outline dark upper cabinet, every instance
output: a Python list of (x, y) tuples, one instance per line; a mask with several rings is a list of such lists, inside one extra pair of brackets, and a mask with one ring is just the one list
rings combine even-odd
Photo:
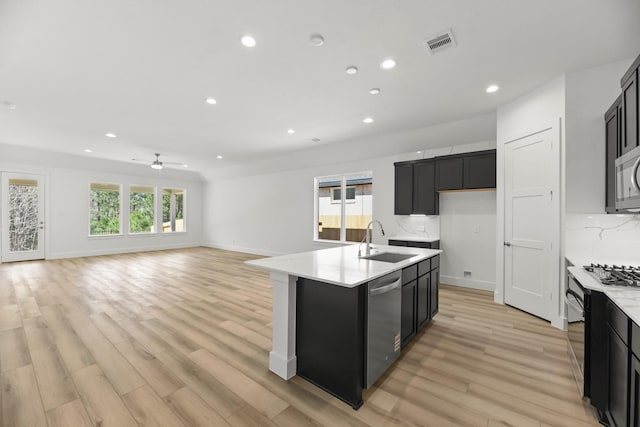
[(463, 178), (464, 162), (462, 156), (455, 156), (457, 157), (436, 158), (436, 191), (463, 189)]
[(496, 188), (496, 151), (494, 151), (483, 154), (464, 156), (464, 168), (463, 173), (464, 189)]
[(413, 197), (414, 192), (413, 187), (413, 164), (395, 164), (395, 188), (394, 213), (397, 215), (409, 215), (413, 213)]
[(394, 213), (397, 215), (406, 215), (415, 214), (434, 215), (438, 214), (438, 202), (437, 195), (435, 191), (435, 164), (433, 160), (424, 160), (426, 161), (405, 162), (395, 163), (395, 184)]
[(621, 112), (622, 106), (622, 96), (620, 96), (609, 109), (605, 115), (605, 124), (606, 128), (605, 135), (606, 142), (605, 161), (606, 187), (606, 212), (615, 212), (615, 159), (620, 155), (621, 135), (621, 124), (622, 116)]
[(622, 119), (621, 146), (620, 155), (624, 154), (629, 151), (638, 146), (638, 123), (639, 119), (638, 115), (639, 111), (638, 106), (638, 68), (640, 65), (640, 57), (638, 57), (632, 66), (623, 77), (621, 81), (622, 93)]
[(435, 215), (439, 212), (437, 207), (438, 201), (435, 189), (435, 161), (424, 161), (413, 164), (413, 214)]
[(439, 191), (492, 188), (496, 188), (496, 150), (486, 150), (486, 151), (467, 153), (458, 155), (446, 156), (436, 158), (436, 190)]

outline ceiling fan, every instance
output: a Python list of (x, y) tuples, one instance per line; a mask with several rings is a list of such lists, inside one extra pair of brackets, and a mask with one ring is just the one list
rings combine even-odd
[[(164, 165), (179, 165), (183, 166), (185, 165), (179, 162), (163, 162), (159, 160), (160, 153), (154, 153), (156, 157), (154, 161), (150, 164), (151, 168), (159, 170), (163, 169)], [(145, 160), (134, 158), (131, 160), (140, 162)]]

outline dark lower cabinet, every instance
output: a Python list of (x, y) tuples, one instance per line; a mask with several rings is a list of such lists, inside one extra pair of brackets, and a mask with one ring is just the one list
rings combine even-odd
[(439, 307), (439, 267), (435, 267), (430, 273), (431, 280), (430, 295), (430, 318), (432, 318), (438, 313)]
[(417, 296), (416, 307), (417, 315), (416, 317), (417, 329), (420, 329), (426, 325), (431, 318), (430, 313), (431, 315), (429, 300), (431, 292), (431, 277), (428, 273), (418, 278), (417, 285)]
[(416, 299), (417, 282), (414, 280), (402, 286), (402, 299), (401, 308), (402, 312), (401, 321), (401, 343), (403, 347), (416, 335), (416, 309), (415, 305)]
[(629, 353), (628, 348), (623, 341), (614, 330), (611, 326), (609, 329), (609, 370), (608, 374), (609, 380), (609, 384), (608, 408), (607, 415), (612, 426), (620, 427), (628, 425), (628, 392), (629, 370)]
[(296, 313), (296, 338), (297, 374), (352, 406), (354, 409), (362, 405), (362, 391), (364, 387), (365, 335), (366, 293), (367, 285), (349, 288), (302, 278), (297, 282), (296, 298), (297, 302)]
[(631, 357), (630, 374), (629, 382), (630, 386), (629, 413), (630, 420), (629, 425), (633, 427), (640, 427), (640, 420), (639, 416), (640, 406), (640, 362), (634, 353)]

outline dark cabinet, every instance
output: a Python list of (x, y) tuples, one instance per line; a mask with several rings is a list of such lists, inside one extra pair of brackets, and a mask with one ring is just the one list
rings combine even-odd
[(431, 280), (430, 295), (430, 318), (432, 318), (438, 313), (439, 307), (439, 267), (435, 267), (430, 273)]
[(609, 370), (608, 375), (609, 379), (608, 416), (612, 425), (618, 427), (627, 425), (628, 407), (629, 358), (628, 349), (623, 341), (614, 330), (610, 326), (609, 335)]
[(613, 302), (607, 301), (607, 320), (609, 328), (608, 339), (608, 396), (607, 415), (611, 425), (616, 427), (628, 425), (629, 405), (629, 381), (630, 377), (629, 372), (630, 368), (629, 333), (629, 319)]
[(621, 155), (629, 151), (638, 146), (638, 71), (640, 56), (623, 77), (621, 81), (622, 93), (622, 121), (621, 144)]
[(394, 208), (394, 213), (397, 215), (409, 215), (413, 213), (413, 199), (414, 195), (413, 186), (413, 164), (395, 164), (395, 185)]
[(487, 150), (483, 151), (449, 156), (436, 157), (436, 191), (481, 189), (496, 187), (496, 150)]
[(429, 299), (431, 292), (431, 278), (430, 274), (426, 274), (418, 278), (417, 285), (417, 294), (416, 309), (417, 313), (416, 318), (417, 328), (419, 329), (426, 325), (426, 324), (431, 318)]
[(463, 189), (463, 179), (464, 161), (461, 156), (454, 156), (456, 157), (436, 158), (436, 190), (438, 191)]
[(435, 249), (439, 249), (439, 241), (428, 242), (414, 241), (408, 241), (402, 240), (390, 239), (388, 241), (388, 245), (392, 246), (415, 247), (420, 248)]
[(438, 214), (438, 200), (435, 189), (435, 161), (424, 161), (413, 164), (413, 214), (435, 215)]
[(640, 418), (639, 414), (640, 408), (640, 362), (635, 354), (631, 356), (630, 375), (630, 390), (629, 411), (630, 421), (629, 426), (636, 427), (640, 426)]
[(395, 180), (394, 213), (397, 215), (408, 215), (413, 214), (434, 215), (438, 214), (438, 202), (437, 195), (435, 191), (435, 164), (433, 160), (425, 160), (427, 161), (405, 162), (395, 163)]
[(348, 288), (302, 278), (297, 280), (296, 301), (296, 340), (297, 374), (322, 388), (355, 408), (362, 404), (362, 391), (364, 387), (365, 333), (365, 325), (367, 286)]
[(492, 188), (496, 188), (496, 150), (483, 154), (464, 156), (464, 168), (463, 173), (464, 189), (471, 189)]
[(403, 347), (416, 335), (416, 306), (415, 308), (417, 283), (413, 280), (402, 287), (401, 320), (401, 341)]
[(605, 154), (606, 194), (606, 212), (615, 212), (615, 161), (620, 153), (621, 138), (622, 102), (622, 96), (620, 96), (609, 109), (605, 115), (605, 139), (606, 143)]
[(434, 314), (438, 312), (438, 289), (437, 284), (434, 288), (433, 280), (439, 277), (437, 271), (434, 275), (433, 266), (439, 267), (439, 255), (436, 256), (406, 268), (402, 272), (402, 304), (401, 341), (402, 347), (409, 343), (419, 330), (426, 326), (433, 317)]

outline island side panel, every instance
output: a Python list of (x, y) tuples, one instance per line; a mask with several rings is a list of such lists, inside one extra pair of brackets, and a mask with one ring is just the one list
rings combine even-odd
[(297, 368), (296, 347), (296, 285), (297, 277), (284, 273), (273, 270), (270, 274), (273, 290), (272, 346), (272, 350), (269, 354), (269, 369), (276, 374), (286, 380), (291, 378), (296, 375)]
[(362, 391), (364, 387), (365, 353), (366, 284), (353, 288), (349, 288), (302, 278), (298, 279), (297, 299), (297, 340), (298, 375), (308, 380), (349, 404), (356, 409), (362, 405)]

